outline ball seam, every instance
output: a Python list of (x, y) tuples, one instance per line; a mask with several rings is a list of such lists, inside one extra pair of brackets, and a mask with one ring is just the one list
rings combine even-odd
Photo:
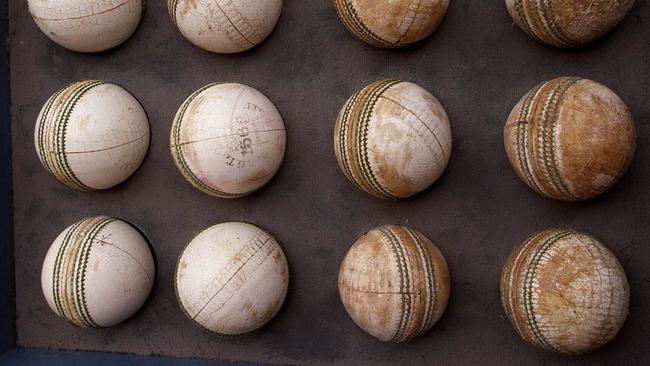
[(395, 237), (390, 228), (386, 227), (382, 227), (377, 229), (383, 234), (395, 256), (397, 261), (397, 266), (399, 274), (400, 284), (400, 290), (401, 310), (398, 325), (394, 335), (390, 340), (394, 342), (399, 342), (403, 336), (410, 316), (411, 296), (403, 294), (410, 283), (408, 269), (404, 252), (399, 239)]
[(425, 268), (425, 272), (427, 277), (425, 281), (427, 290), (425, 315), (422, 323), (420, 329), (417, 334), (421, 334), (430, 328), (432, 325), (434, 309), (434, 305), (438, 297), (438, 291), (435, 280), (436, 272), (432, 262), (431, 256), (418, 233), (411, 228), (403, 227), (410, 235), (417, 247), (421, 257), (420, 258)]
[(385, 199), (397, 199), (397, 197), (388, 192), (388, 190), (380, 184), (374, 173), (369, 159), (368, 140), (368, 134), (371, 120), (374, 115), (376, 105), (382, 94), (395, 85), (402, 81), (394, 79), (389, 79), (380, 82), (374, 85), (367, 99), (363, 101), (363, 106), (360, 114), (357, 135), (357, 146), (359, 157), (360, 168), (364, 176), (365, 185), (369, 192)]
[(533, 300), (534, 284), (539, 266), (544, 256), (551, 247), (560, 240), (576, 233), (571, 230), (567, 230), (554, 234), (549, 237), (537, 248), (533, 254), (529, 265), (524, 275), (524, 285), (523, 289), (524, 305), (525, 312), (529, 329), (531, 330), (540, 346), (550, 350), (556, 350), (546, 339), (539, 325), (535, 312), (535, 304)]

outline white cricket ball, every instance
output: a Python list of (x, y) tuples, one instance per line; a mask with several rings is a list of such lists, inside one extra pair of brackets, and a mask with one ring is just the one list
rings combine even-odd
[(135, 313), (145, 302), (153, 286), (155, 277), (155, 266), (153, 257), (145, 238), (135, 229), (124, 221), (104, 216), (98, 216), (82, 220), (65, 229), (54, 241), (48, 251), (43, 264), (41, 279), (42, 289), (46, 300), (51, 309), (63, 319), (79, 327), (109, 327), (124, 321)]
[(59, 91), (49, 98), (39, 114), (34, 135), (36, 151), (43, 166), (58, 180), (71, 188), (84, 191), (101, 190), (110, 188), (124, 181), (134, 173), (143, 161), (148, 149), (150, 140), (150, 127), (145, 111), (138, 101), (128, 92), (119, 86), (95, 80), (74, 83)]
[(200, 89), (189, 97), (180, 108), (173, 123), (170, 141), (172, 157), (183, 176), (196, 188), (210, 195), (225, 198), (241, 197), (256, 191), (270, 181), (279, 168), (284, 158), (286, 139), (285, 127), (279, 112), (270, 100), (260, 92), (248, 86), (234, 83), (226, 84), (210, 84)]
[(221, 53), (235, 53), (247, 50), (263, 42), (273, 30), (281, 14), (283, 5), (282, 0), (167, 0), (168, 8), (172, 21), (186, 38), (195, 45), (210, 52)]
[(37, 25), (46, 36), (56, 43), (71, 50), (82, 52), (98, 52), (110, 49), (119, 45), (124, 42), (133, 34), (144, 14), (146, 6), (146, 0), (28, 0), (29, 11)]
[(261, 327), (273, 318), (282, 306), (287, 292), (289, 277), (288, 264), (282, 249), (273, 237), (263, 230), (251, 224), (235, 222), (229, 222), (213, 226), (200, 233), (190, 242), (179, 257), (176, 269), (175, 284), (177, 298), (181, 308), (188, 318), (206, 330), (223, 335), (237, 335), (250, 332)]
[(353, 184), (375, 197), (392, 200), (409, 197), (421, 192), (434, 183), (443, 173), (450, 158), (452, 146), (452, 136), (448, 118), (444, 108), (432, 94), (416, 84), (393, 79), (388, 79), (375, 82), (356, 93), (345, 103), (337, 119), (334, 135), (334, 147), (337, 160), (342, 171)]

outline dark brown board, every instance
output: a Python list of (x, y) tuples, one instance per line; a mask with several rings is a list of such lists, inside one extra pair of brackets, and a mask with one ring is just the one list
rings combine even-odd
[[(145, 19), (134, 37), (120, 48), (98, 55), (75, 54), (50, 42), (31, 21), (25, 0), (10, 0), (10, 22), (17, 328), (19, 345), (34, 348), (107, 351), (276, 363), (373, 365), (402, 363), (525, 364), (650, 364), (650, 269), (649, 216), (650, 146), (650, 7), (647, 0), (638, 0), (630, 15), (615, 31), (597, 44), (578, 50), (560, 50), (535, 43), (513, 25), (501, 0), (455, 0), (438, 32), (421, 44), (402, 50), (379, 50), (360, 43), (343, 28), (329, 0), (286, 0), (280, 23), (267, 42), (247, 53), (228, 56), (209, 54), (185, 41), (169, 20), (164, 1), (150, 1)], [(631, 288), (630, 317), (619, 336), (605, 348), (582, 358), (567, 358), (535, 350), (519, 339), (506, 319), (498, 301), (498, 279), (501, 266), (511, 249), (530, 234), (551, 227), (569, 227), (586, 231), (607, 243), (626, 269)], [(611, 87), (628, 103), (638, 126), (638, 152), (629, 173), (614, 190), (586, 204), (559, 203), (538, 197), (518, 180), (508, 162), (502, 144), (502, 125), (517, 100), (538, 82), (561, 75), (577, 75), (597, 80)], [(332, 145), (333, 125), (340, 107), (353, 92), (372, 81), (392, 76), (419, 83), (436, 94), (450, 116), (455, 141), (451, 161), (442, 179), (424, 193), (403, 202), (381, 202), (354, 188), (337, 168)], [(191, 188), (176, 170), (169, 154), (168, 135), (175, 110), (191, 92), (213, 81), (239, 81), (260, 89), (278, 105), (288, 128), (288, 152), (282, 170), (266, 188), (247, 198), (231, 200), (213, 199)], [(283, 245), (290, 263), (292, 278), (286, 305), (276, 319), (256, 334), (226, 339), (206, 333), (187, 320), (177, 306), (172, 283), (175, 261), (182, 247), (198, 232), (211, 224), (232, 220), (252, 221), (272, 232)], [(338, 267), (350, 244), (360, 235), (376, 225), (403, 223), (423, 231), (441, 248), (449, 262), (453, 278), (451, 302), (440, 323), (422, 338), (406, 345), (382, 344), (361, 331), (347, 316), (339, 300), (336, 285)], [(122, 85), (140, 99), (150, 117), (153, 137), (150, 153), (140, 170), (121, 187), (102, 193), (75, 193), (55, 181), (40, 165), (31, 140), (36, 117), (47, 97), (73, 80), (97, 78)], [(150, 300), (134, 318), (110, 330), (81, 330), (67, 324), (51, 313), (40, 291), (41, 263), (52, 240), (67, 226), (84, 217), (98, 214), (114, 215), (134, 223), (145, 232), (154, 247), (158, 262), (158, 279)]]

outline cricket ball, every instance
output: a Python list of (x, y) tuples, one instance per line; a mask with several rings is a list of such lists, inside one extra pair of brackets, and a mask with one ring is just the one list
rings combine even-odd
[(588, 235), (570, 230), (548, 230), (531, 236), (513, 251), (503, 268), (500, 284), (502, 306), (516, 330), (528, 343), (546, 350), (569, 354), (581, 354), (597, 349), (615, 337), (621, 328), (628, 314), (629, 288), (624, 270), (614, 255), (600, 242)]
[(266, 39), (277, 23), (282, 11), (283, 0), (167, 0), (168, 10), (172, 20), (183, 36), (196, 46), (211, 52), (220, 53), (238, 53), (254, 47)]
[(416, 84), (393, 79), (389, 79), (372, 83), (352, 96), (345, 104), (338, 116), (334, 134), (334, 149), (339, 166), (348, 179), (359, 188), (376, 197), (391, 200), (409, 197), (423, 191), (437, 180), (445, 170), (451, 154), (452, 138), (448, 117), (443, 107), (431, 93)]
[(289, 277), (289, 271), (286, 258), (278, 242), (267, 232), (251, 224), (236, 222), (229, 222), (213, 226), (198, 234), (184, 249), (178, 260), (175, 277), (175, 286), (178, 302), (185, 315), (199, 326), (211, 332), (223, 335), (238, 335), (251, 332), (261, 327), (273, 318), (282, 306), (287, 292)]
[(41, 279), (43, 293), (49, 306), (58, 316), (79, 327), (109, 327), (124, 321), (135, 313), (145, 302), (153, 286), (155, 277), (155, 266), (153, 257), (145, 238), (129, 224), (120, 220), (104, 216), (98, 216), (82, 220), (65, 229), (54, 241), (48, 251), (43, 264)]
[(590, 199), (603, 193), (616, 184), (625, 173), (634, 155), (636, 143), (636, 134), (633, 119), (626, 105), (613, 91), (602, 85), (590, 80), (572, 77), (561, 77), (538, 85), (521, 99), (510, 114), (504, 128), (504, 144), (509, 159), (515, 171), (528, 186), (538, 193), (549, 198), (566, 201), (580, 201)]
[(532, 38), (539, 42), (563, 48), (571, 48), (594, 42), (609, 32), (622, 21), (634, 4), (635, 0), (546, 0), (542, 1), (536, 0), (505, 0), (507, 9), (515, 24)]
[(38, 117), (34, 135), (36, 151), (43, 166), (58, 180), (71, 188), (83, 191), (105, 190), (123, 182), (135, 172), (142, 162), (148, 150), (150, 138), (150, 127), (145, 111), (138, 101), (128, 92), (119, 86), (93, 80), (73, 83), (50, 97), (41, 110)]
[(450, 289), (450, 276), (446, 262), (441, 252), (428, 238), (418, 231), (400, 225), (392, 225), (376, 228), (362, 236), (354, 243), (344, 259), (339, 272), (338, 287), (342, 302), (347, 312), (356, 324), (368, 333), (382, 341), (405, 342), (426, 332), (440, 319), (447, 305)]
[(284, 123), (277, 109), (269, 99), (257, 90), (243, 84), (229, 83), (207, 85), (194, 93), (182, 104), (173, 122), (170, 141), (172, 155), (176, 165), (182, 174), (194, 187), (207, 194), (223, 198), (232, 198), (245, 196), (257, 190), (270, 181), (280, 167), (285, 153), (286, 135)]
[(438, 27), (445, 15), (449, 5), (450, 0), (428, 0), (424, 1), (416, 0), (375, 1), (369, 0), (334, 0), (339, 17), (347, 29), (357, 38), (364, 42), (373, 46), (385, 48), (394, 48), (403, 47), (421, 40), (433, 33)]
[(146, 0), (28, 0), (29, 10), (33, 19), (44, 34), (57, 44), (74, 51), (83, 52), (99, 52), (113, 48), (123, 43), (133, 34), (144, 14), (146, 6)]

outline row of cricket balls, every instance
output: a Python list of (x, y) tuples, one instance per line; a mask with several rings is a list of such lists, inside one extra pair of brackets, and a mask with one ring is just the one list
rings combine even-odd
[[(283, 0), (166, 0), (171, 20), (185, 38), (198, 47), (217, 53), (234, 53), (248, 50), (266, 39), (278, 22), (283, 8)], [(113, 48), (127, 40), (135, 31), (146, 10), (146, 0), (28, 0), (29, 10), (35, 22), (45, 35), (60, 45), (72, 50), (83, 52), (97, 52)], [(633, 6), (634, 0), (609, 1), (579, 0), (505, 0), (507, 10), (517, 25), (532, 38), (543, 43), (565, 48), (574, 47), (593, 42), (610, 31), (623, 19)], [(333, 0), (334, 5), (343, 24), (357, 38), (366, 43), (377, 47), (390, 48), (402, 47), (422, 40), (434, 32), (442, 21), (447, 12), (451, 0), (430, 0), (423, 4), (418, 0), (366, 1), (354, 0)]]
[[(624, 102), (611, 89), (591, 80), (569, 77), (561, 77), (539, 84), (518, 102), (507, 119), (504, 129), (505, 150), (516, 173), (533, 191), (550, 198), (569, 201), (590, 199), (606, 191), (620, 180), (632, 160), (636, 144), (635, 126), (630, 113)], [(395, 200), (415, 195), (433, 184), (443, 173), (451, 156), (452, 136), (449, 120), (444, 108), (432, 94), (414, 83), (388, 79), (372, 83), (354, 94), (343, 106), (334, 127), (334, 151), (341, 170), (354, 185), (376, 197)], [(282, 117), (272, 102), (260, 92), (248, 86), (234, 83), (214, 83), (197, 90), (180, 106), (172, 124), (170, 138), (171, 153), (179, 172), (198, 190), (216, 197), (235, 198), (251, 194), (269, 182), (283, 163), (286, 145), (286, 132)], [(48, 99), (39, 114), (34, 134), (37, 153), (44, 167), (61, 182), (72, 188), (87, 191), (108, 189), (124, 181), (136, 171), (148, 151), (150, 140), (150, 126), (144, 109), (132, 95), (119, 86), (91, 80), (71, 84)]]
[[(515, 248), (503, 267), (500, 284), (502, 306), (515, 329), (527, 342), (546, 350), (571, 354), (580, 354), (601, 347), (617, 334), (627, 317), (629, 304), (629, 286), (623, 269), (614, 255), (602, 244), (591, 236), (571, 230), (549, 230), (533, 235)], [(174, 277), (175, 292), (181, 310), (194, 323), (207, 331), (223, 335), (238, 335), (252, 332), (270, 321), (282, 307), (288, 289), (289, 269), (283, 250), (271, 234), (249, 223), (228, 222), (209, 227), (193, 238), (179, 256)], [(444, 256), (433, 242), (417, 230), (398, 225), (377, 227), (361, 236), (350, 248), (341, 265), (338, 280), (340, 298), (349, 316), (363, 330), (382, 341), (405, 342), (428, 331), (443, 316), (450, 294), (450, 273)], [(79, 327), (108, 327), (126, 320), (144, 304), (153, 286), (156, 272), (152, 251), (143, 235), (127, 222), (104, 216), (83, 219), (65, 229), (54, 241), (46, 255), (42, 270), (42, 289), (49, 307), (62, 318)]]

